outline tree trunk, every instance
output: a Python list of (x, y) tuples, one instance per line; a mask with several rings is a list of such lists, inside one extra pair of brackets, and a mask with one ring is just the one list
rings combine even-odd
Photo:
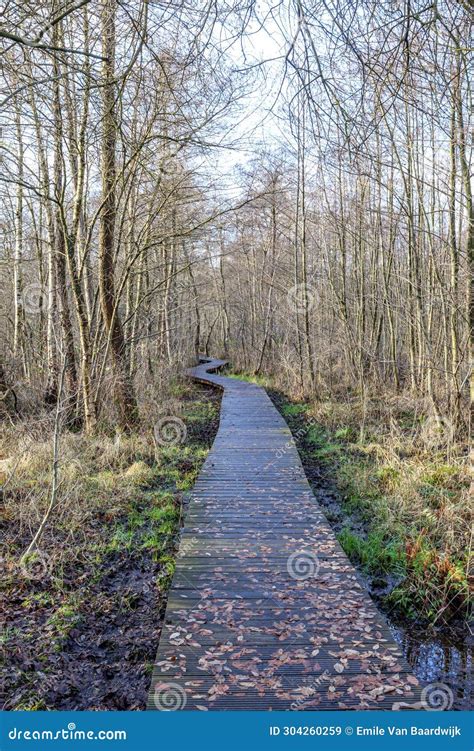
[(119, 412), (121, 428), (128, 430), (138, 421), (137, 405), (129, 370), (124, 336), (115, 293), (114, 266), (114, 248), (116, 209), (116, 136), (117, 126), (115, 116), (116, 99), (115, 74), (115, 22), (116, 0), (104, 0), (101, 9), (102, 50), (104, 60), (102, 67), (103, 78), (101, 90), (102, 112), (101, 166), (102, 180), (102, 204), (100, 214), (99, 249), (99, 282), (101, 307), (110, 345), (115, 373), (115, 397)]

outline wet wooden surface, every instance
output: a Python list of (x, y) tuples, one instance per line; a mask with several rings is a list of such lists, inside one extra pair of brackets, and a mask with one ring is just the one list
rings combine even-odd
[(223, 364), (213, 360), (190, 370), (190, 376), (223, 389), (220, 427), (214, 443), (191, 494), (149, 694), (149, 708), (163, 710), (240, 710), (397, 709), (399, 703), (412, 705), (420, 701), (420, 690), (385, 622), (361, 584), (355, 570), (340, 547), (312, 493), (289, 429), (262, 387), (209, 372)]

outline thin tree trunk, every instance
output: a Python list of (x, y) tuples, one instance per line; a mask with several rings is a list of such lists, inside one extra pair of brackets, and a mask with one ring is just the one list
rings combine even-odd
[(115, 24), (116, 0), (103, 0), (101, 10), (102, 52), (104, 58), (102, 68), (103, 79), (101, 89), (102, 111), (101, 168), (102, 178), (102, 205), (100, 213), (99, 248), (99, 280), (101, 308), (110, 344), (115, 373), (115, 395), (120, 417), (121, 426), (128, 431), (137, 421), (138, 417), (136, 398), (129, 372), (124, 335), (115, 292), (114, 269), (114, 247), (116, 212), (116, 138), (117, 126), (115, 113), (116, 105), (115, 68)]

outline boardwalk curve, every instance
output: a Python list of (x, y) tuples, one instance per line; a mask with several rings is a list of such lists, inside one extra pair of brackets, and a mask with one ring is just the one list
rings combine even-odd
[(420, 690), (387, 626), (358, 579), (357, 573), (340, 547), (309, 486), (289, 429), (262, 387), (214, 373), (224, 362), (212, 359), (188, 371), (192, 377), (223, 389), (220, 424), (216, 439), (191, 494), (152, 679), (148, 708), (163, 710), (243, 710), (394, 709), (420, 706)]

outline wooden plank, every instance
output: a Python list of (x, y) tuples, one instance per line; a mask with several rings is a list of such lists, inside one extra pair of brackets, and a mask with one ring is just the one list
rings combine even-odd
[(421, 691), (385, 621), (365, 591), (360, 578), (339, 545), (310, 488), (289, 429), (262, 387), (211, 373), (225, 363), (215, 359), (190, 370), (191, 377), (224, 390), (219, 431), (190, 496), (149, 695), (149, 709), (238, 710), (393, 709), (400, 703), (418, 704)]

